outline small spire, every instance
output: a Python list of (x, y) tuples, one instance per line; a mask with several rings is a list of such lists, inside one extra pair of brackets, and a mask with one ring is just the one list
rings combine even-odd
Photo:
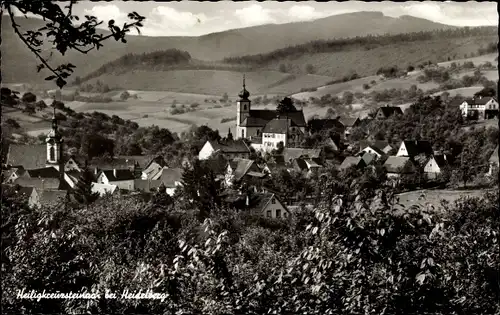
[(243, 88), (244, 90), (246, 86), (245, 85), (245, 74), (243, 74)]

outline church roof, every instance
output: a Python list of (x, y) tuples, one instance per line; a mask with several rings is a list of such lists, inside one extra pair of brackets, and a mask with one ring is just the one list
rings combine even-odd
[(262, 131), (262, 133), (268, 133), (285, 134), (288, 132), (288, 128), (291, 126), (296, 126), (296, 125), (291, 119), (281, 118), (275, 118), (268, 122), (264, 127)]
[(14, 166), (23, 166), (24, 169), (32, 169), (45, 168), (47, 161), (47, 149), (45, 144), (39, 145), (26, 145), (10, 144), (7, 155), (7, 164)]
[[(263, 127), (270, 121), (278, 117), (278, 112), (275, 110), (261, 109), (256, 110), (250, 110), (247, 118), (243, 122), (240, 126), (245, 127)], [(299, 109), (298, 111), (290, 112), (281, 114), (281, 117), (288, 117), (295, 124), (300, 127), (305, 127), (306, 123), (303, 111)]]

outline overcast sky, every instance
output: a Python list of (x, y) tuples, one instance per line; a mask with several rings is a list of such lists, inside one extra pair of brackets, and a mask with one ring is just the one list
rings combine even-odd
[(404, 15), (410, 15), (449, 25), (466, 26), (498, 25), (498, 16), (496, 2), (467, 2), (463, 3), (450, 1), (442, 2), (433, 1), (419, 2), (360, 2), (356, 1), (340, 2), (278, 2), (272, 1), (258, 2), (254, 1), (234, 2), (229, 1), (211, 2), (184, 1), (178, 2), (150, 2), (120, 1), (100, 2), (80, 1), (73, 9), (74, 14), (81, 15), (90, 14), (105, 20), (113, 19), (122, 24), (127, 20), (127, 13), (135, 11), (146, 17), (146, 22), (141, 31), (143, 35), (154, 36), (195, 36), (232, 29), (264, 24), (293, 22), (310, 20), (338, 14), (360, 11), (379, 11), (388, 16), (397, 17)]

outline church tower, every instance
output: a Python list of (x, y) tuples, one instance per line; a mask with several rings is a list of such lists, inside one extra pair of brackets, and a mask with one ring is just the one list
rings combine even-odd
[(47, 157), (47, 166), (52, 166), (60, 170), (61, 170), (62, 158), (62, 146), (63, 140), (58, 128), (56, 116), (55, 105), (54, 110), (52, 121), (52, 128), (48, 135), (46, 139)]
[(251, 103), (249, 99), (250, 93), (246, 90), (245, 79), (245, 74), (243, 77), (243, 90), (239, 94), (239, 99), (237, 102), (237, 106), (236, 133), (237, 131), (236, 137), (237, 139), (246, 137), (246, 127), (240, 125), (244, 122), (244, 120), (249, 116)]

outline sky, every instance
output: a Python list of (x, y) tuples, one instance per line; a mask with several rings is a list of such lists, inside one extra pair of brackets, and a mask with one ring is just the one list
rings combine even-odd
[(250, 1), (234, 2), (230, 1), (208, 2), (189, 1), (167, 2), (155, 2), (117, 1), (99, 2), (81, 1), (74, 6), (73, 13), (80, 16), (93, 15), (103, 20), (114, 19), (120, 26), (127, 21), (127, 13), (135, 11), (147, 18), (141, 31), (142, 35), (151, 36), (196, 36), (238, 28), (274, 23), (278, 24), (292, 22), (306, 21), (339, 14), (361, 11), (379, 11), (390, 17), (398, 17), (402, 15), (410, 15), (440, 23), (459, 26), (469, 26), (498, 25), (498, 15), (496, 2), (455, 2), (451, 1), (397, 2), (384, 1), (380, 2), (361, 2), (357, 1), (335, 2), (320, 2), (306, 1), (300, 2)]

